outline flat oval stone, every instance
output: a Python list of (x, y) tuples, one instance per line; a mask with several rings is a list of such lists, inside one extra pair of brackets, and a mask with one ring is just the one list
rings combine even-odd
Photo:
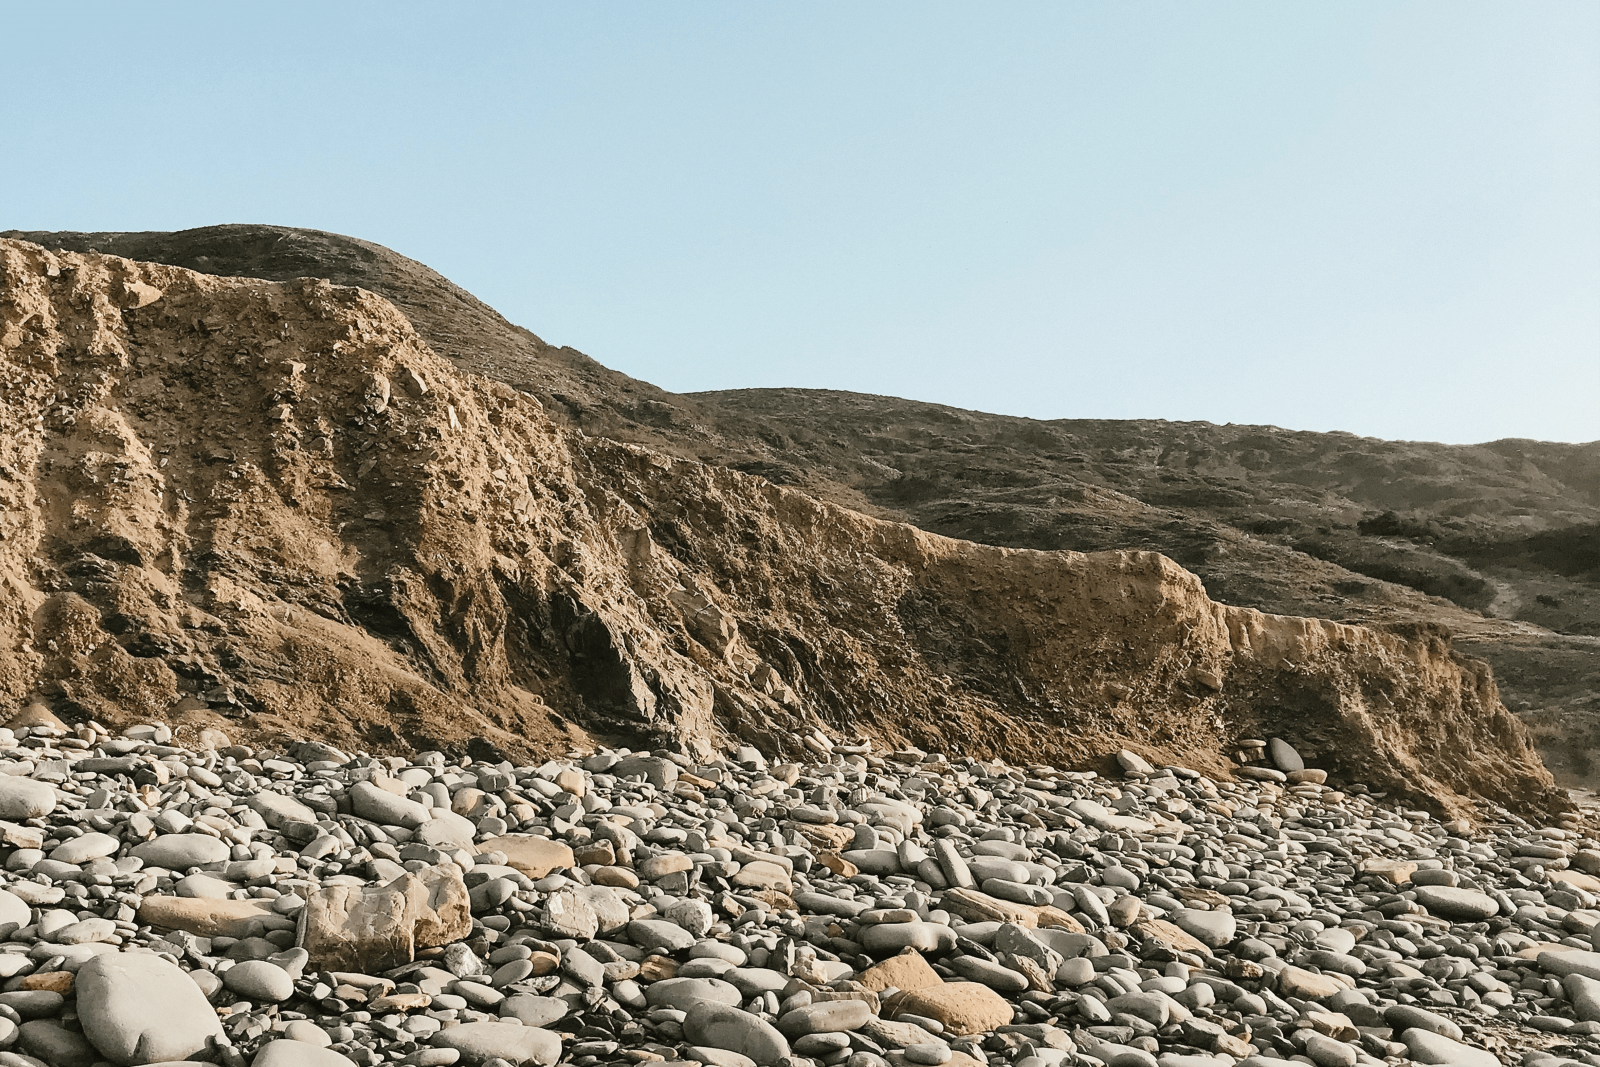
[(1087, 984), (1095, 979), (1096, 975), (1092, 960), (1086, 957), (1077, 957), (1063, 961), (1056, 974), (1057, 983), (1073, 988)]
[(703, 1002), (690, 1009), (682, 1025), (684, 1038), (694, 1044), (731, 1051), (747, 1057), (760, 1067), (775, 1067), (787, 1061), (790, 1054), (789, 1042), (777, 1027), (757, 1016), (732, 1006)]
[(1287, 773), (1305, 770), (1305, 764), (1303, 759), (1297, 751), (1287, 742), (1276, 736), (1268, 740), (1267, 748), (1269, 757), (1279, 771)]
[(858, 867), (862, 872), (880, 876), (896, 875), (900, 873), (900, 865), (898, 853), (892, 849), (880, 849), (865, 850), (857, 849), (848, 850), (842, 853), (843, 858)]
[[(18, 1029), (21, 1049), (37, 1058), (34, 1063), (42, 1060), (53, 1067), (90, 1067), (95, 1061), (95, 1050), (81, 1033), (67, 1030), (54, 1020), (39, 1019), (26, 1022)], [(6, 1054), (11, 1063), (25, 1063), (29, 1061), (11, 1054)]]
[(1331, 977), (1294, 966), (1286, 966), (1278, 974), (1278, 991), (1280, 996), (1295, 996), (1308, 1000), (1321, 1000), (1335, 995), (1346, 987)]
[(932, 1019), (941, 1023), (947, 1036), (964, 1036), (988, 1032), (1013, 1020), (1013, 1008), (1007, 1000), (992, 989), (975, 982), (943, 982), (937, 985), (910, 990), (897, 998), (896, 1011), (901, 1016), (910, 1014)]
[(955, 946), (956, 931), (945, 925), (917, 920), (912, 922), (874, 924), (863, 928), (858, 935), (862, 947), (870, 956), (892, 956), (908, 948), (927, 953), (950, 952)]
[(503, 1059), (515, 1064), (552, 1065), (561, 1057), (561, 1039), (555, 1033), (541, 1028), (501, 1022), (475, 1022), (460, 1024), (440, 1030), (429, 1041), (435, 1048), (450, 1048), (459, 1051), (463, 1060), (470, 1064), (479, 1064), (492, 1059)]
[(175, 884), (174, 888), (178, 896), (183, 897), (220, 900), (231, 899), (232, 892), (237, 888), (233, 883), (204, 874), (197, 874), (182, 878)]
[(1382, 1013), (1385, 1023), (1397, 1033), (1413, 1028), (1426, 1030), (1459, 1042), (1464, 1034), (1458, 1025), (1446, 1017), (1414, 1005), (1396, 1004), (1384, 1009)]
[(1320, 1033), (1312, 1033), (1306, 1040), (1306, 1052), (1318, 1067), (1355, 1067), (1357, 1060), (1357, 1052), (1354, 1046), (1343, 1041), (1339, 1041)]
[(1499, 905), (1493, 897), (1471, 890), (1446, 886), (1419, 886), (1417, 890), (1417, 902), (1427, 909), (1429, 913), (1443, 918), (1464, 922), (1478, 922), (1499, 914)]
[(877, 1016), (865, 1001), (852, 999), (826, 1002), (793, 1009), (779, 1018), (777, 1028), (783, 1035), (792, 1038), (815, 1033), (852, 1031), (858, 1029)]
[(248, 798), (245, 803), (260, 814), (267, 825), (276, 829), (282, 826), (284, 822), (316, 823), (317, 814), (314, 810), (292, 797), (272, 791), (261, 791)]
[(116, 838), (104, 833), (91, 832), (65, 842), (50, 852), (50, 859), (56, 862), (81, 865), (96, 859), (114, 855), (122, 843)]
[(725, 981), (709, 978), (671, 978), (655, 982), (646, 987), (646, 998), (651, 1007), (666, 1007), (686, 1011), (702, 1001), (736, 1006), (742, 1003), (742, 997), (737, 987)]
[(253, 1060), (251, 1067), (355, 1067), (352, 1061), (334, 1050), (308, 1042), (292, 1039), (279, 1039), (262, 1046)]
[(634, 944), (649, 951), (679, 952), (688, 950), (696, 944), (696, 937), (671, 921), (652, 919), (631, 920), (627, 925), (627, 935)]
[(238, 963), (222, 974), (224, 985), (231, 991), (252, 1002), (279, 1002), (289, 999), (294, 993), (293, 980), (287, 971), (270, 962), (258, 960)]
[(1111, 998), (1105, 1005), (1114, 1013), (1131, 1015), (1144, 1020), (1159, 1028), (1166, 1025), (1170, 1017), (1172, 1002), (1163, 994), (1151, 992), (1134, 992)]
[(15, 923), (19, 926), (28, 926), (32, 920), (32, 911), (28, 904), (15, 895), (4, 890), (0, 890), (0, 924)]
[(161, 929), (179, 929), (204, 937), (226, 936), (240, 938), (251, 936), (251, 931), (261, 932), (269, 917), (277, 918), (270, 902), (262, 900), (218, 900), (196, 897), (168, 897), (153, 895), (144, 898), (137, 914), (138, 921)]
[(1206, 911), (1184, 908), (1171, 913), (1171, 921), (1186, 933), (1213, 949), (1229, 944), (1237, 934), (1237, 922), (1231, 909), (1222, 908)]
[(432, 818), (417, 829), (413, 840), (429, 846), (448, 850), (460, 848), (472, 849), (477, 830), (475, 826), (469, 819), (459, 814), (436, 808), (432, 809)]
[(17, 990), (0, 994), (0, 1004), (13, 1009), (24, 1019), (40, 1018), (57, 1014), (61, 1010), (65, 999), (62, 993), (48, 990)]
[(689, 978), (722, 978), (730, 971), (736, 969), (734, 964), (727, 960), (711, 957), (693, 957), (677, 967), (675, 976)]
[(780, 993), (792, 979), (781, 972), (766, 968), (742, 967), (731, 969), (721, 976), (726, 981), (735, 986), (744, 997), (750, 997), (767, 992)]
[(1315, 950), (1308, 953), (1304, 961), (1317, 967), (1324, 972), (1335, 972), (1358, 978), (1365, 974), (1368, 968), (1363, 961), (1353, 956), (1324, 950)]
[(394, 825), (415, 831), (431, 819), (430, 810), (419, 802), (389, 792), (370, 782), (358, 782), (349, 789), (348, 794), (355, 814), (381, 825)]
[(1021, 862), (988, 855), (976, 855), (967, 861), (968, 867), (976, 880), (980, 883), (992, 879), (997, 879), (1027, 884), (1030, 880), (1030, 870)]
[(961, 956), (949, 961), (948, 965), (958, 974), (971, 981), (980, 983), (1004, 994), (1020, 994), (1028, 988), (1028, 979), (1018, 972), (976, 956)]
[(981, 881), (981, 888), (984, 893), (996, 898), (1022, 904), (1036, 906), (1051, 905), (1054, 900), (1054, 895), (1044, 887), (1003, 879), (991, 878)]
[(178, 870), (227, 861), (231, 855), (231, 846), (219, 839), (201, 833), (164, 835), (135, 846), (130, 853), (143, 861), (146, 865)]
[(803, 891), (794, 895), (793, 899), (803, 913), (818, 914), (827, 914), (845, 918), (855, 918), (874, 906), (869, 902), (850, 900), (812, 891)]
[(1497, 1057), (1485, 1050), (1473, 1047), (1425, 1029), (1414, 1028), (1403, 1031), (1398, 1040), (1405, 1044), (1413, 1060), (1425, 1064), (1449, 1064), (1461, 1067), (1499, 1067), (1500, 1062)]
[(508, 997), (498, 1005), (497, 1014), (503, 1018), (517, 1018), (524, 1026), (545, 1027), (566, 1017), (570, 1010), (566, 1001), (560, 998), (527, 994), (518, 994)]

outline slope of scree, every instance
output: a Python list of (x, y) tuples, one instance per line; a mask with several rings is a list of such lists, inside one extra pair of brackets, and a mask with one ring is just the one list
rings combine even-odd
[(1150, 420), (1030, 420), (837, 391), (772, 389), (674, 395), (606, 368), (571, 348), (549, 346), (427, 267), (379, 245), (329, 233), (278, 226), (225, 225), (171, 233), (13, 233), (50, 247), (111, 253), (214, 273), (283, 280), (309, 275), (370, 289), (398, 304), (433, 350), (462, 367), (536, 395), (557, 424), (752, 473), (877, 517), (910, 522), (932, 532), (1009, 547), (1078, 550), (1141, 548), (1164, 553), (1199, 575), (1213, 598), (1278, 614), (1309, 615), (1362, 625), (1443, 625), (1461, 649), (1492, 664), (1507, 706), (1527, 716), (1548, 764), (1565, 783), (1600, 787), (1600, 573), (1590, 561), (1600, 514), (1600, 443), (1569, 445), (1513, 439), (1474, 447), (1386, 441), (1344, 434)]
[(1403, 634), (1216, 605), (1193, 574), (1153, 552), (1044, 552), (971, 544), (859, 514), (756, 477), (558, 428), (531, 396), (456, 369), (433, 353), (394, 307), (374, 294), (311, 280), (276, 285), (0, 240), (0, 450), (0, 700), (43, 699), (60, 714), (118, 724), (159, 713), (196, 726), (226, 715), (257, 734), (320, 737), (340, 744), (524, 755), (600, 738), (710, 750), (744, 738), (771, 753), (796, 752), (811, 728), (963, 753), (1089, 765), (1122, 747), (1225, 774), (1224, 748), (1238, 736), (1278, 732), (1336, 774), (1463, 813), (1474, 793), (1523, 810), (1566, 806), (1482, 664), (1460, 658), (1426, 628)]

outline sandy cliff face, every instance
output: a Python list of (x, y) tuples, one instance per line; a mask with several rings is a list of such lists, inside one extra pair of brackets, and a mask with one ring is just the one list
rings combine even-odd
[(758, 478), (557, 427), (531, 396), (458, 370), (434, 354), (393, 306), (369, 293), (314, 281), (256, 282), (0, 240), (0, 700), (11, 708), (36, 695), (62, 714), (118, 723), (172, 711), (196, 725), (222, 715), (240, 730), (357, 745), (443, 747), (481, 754), (554, 750), (595, 737), (711, 749), (744, 738), (772, 752), (797, 750), (810, 730), (1011, 758), (1086, 764), (1125, 744), (1158, 758), (1221, 770), (1224, 744), (1242, 735), (1279, 732), (1339, 775), (1464, 811), (1470, 793), (1526, 808), (1564, 805), (1482, 666), (1453, 655), (1441, 638), (1269, 615), (1212, 603), (1196, 577), (1157, 553), (1013, 550), (958, 541), (852, 512)]

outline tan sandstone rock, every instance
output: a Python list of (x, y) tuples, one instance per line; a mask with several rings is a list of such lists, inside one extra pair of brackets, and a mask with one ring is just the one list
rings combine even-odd
[(949, 1035), (958, 1036), (989, 1032), (1012, 1021), (1013, 1009), (1006, 999), (989, 987), (973, 982), (949, 982), (938, 986), (907, 991), (892, 998), (887, 1014), (892, 1018), (904, 1012), (938, 1020)]
[(377, 973), (411, 962), (418, 949), (440, 946), (465, 938), (471, 930), (470, 900), (459, 869), (452, 864), (440, 864), (401, 876), (382, 888), (328, 886), (312, 894), (302, 912), (300, 942), (316, 965), (325, 969)]
[(542, 879), (554, 870), (574, 866), (573, 850), (565, 843), (534, 835), (506, 835), (483, 842), (476, 847), (482, 852), (499, 851), (507, 856), (507, 864), (532, 879)]

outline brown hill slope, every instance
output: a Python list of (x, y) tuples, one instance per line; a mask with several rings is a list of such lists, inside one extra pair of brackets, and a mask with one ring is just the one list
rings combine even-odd
[[(551, 346), (525, 328), (513, 325), (492, 308), (436, 272), (381, 245), (320, 231), (268, 225), (221, 225), (177, 232), (75, 233), (9, 231), (1, 235), (73, 251), (95, 251), (136, 260), (176, 265), (207, 274), (285, 281), (303, 277), (326, 278), (340, 285), (361, 287), (385, 297), (401, 309), (434, 350), (466, 371), (494, 378), (536, 395), (554, 420), (594, 435), (647, 443), (659, 449), (685, 455), (680, 439), (694, 427), (693, 403), (609, 369), (573, 349)], [(672, 432), (656, 432), (655, 422), (663, 422)]]
[(244, 730), (368, 745), (440, 746), (479, 753), (545, 751), (594, 734), (707, 748), (740, 737), (782, 752), (815, 728), (965, 752), (1083, 763), (1129, 742), (1156, 757), (1217, 767), (1222, 746), (1241, 733), (1282, 732), (1335, 772), (1465, 811), (1468, 790), (1520, 807), (1564, 805), (1482, 666), (1456, 657), (1439, 638), (1282, 617), (1212, 603), (1194, 576), (1153, 552), (1057, 553), (976, 545), (853, 513), (759, 478), (561, 429), (532, 398), (439, 359), (392, 305), (369, 293), (309, 280), (279, 285), (0, 241), (0, 584), (0, 700), (13, 705), (36, 693), (64, 714), (122, 722), (175, 707), (193, 725), (226, 714)]
[(814, 390), (746, 390), (693, 396), (703, 409), (730, 410), (766, 426), (763, 436), (715, 458), (780, 478), (792, 466), (837, 485), (836, 497), (934, 531), (994, 544), (1090, 551), (1114, 546), (1161, 550), (1199, 575), (1214, 598), (1273, 612), (1372, 624), (1427, 623), (1447, 627), (1459, 647), (1492, 663), (1508, 704), (1532, 715), (1547, 762), (1572, 784), (1600, 785), (1600, 572), (1596, 565), (1600, 511), (1600, 442), (1582, 445), (1510, 440), (1469, 447), (1390, 441), (1262, 427), (1124, 420), (1033, 421), (882, 397)]
[(270, 226), (220, 226), (173, 233), (30, 234), (48, 246), (99, 250), (221, 274), (284, 280), (309, 274), (367, 288), (398, 303), (432, 347), (467, 370), (499, 379), (537, 396), (556, 423), (668, 453), (734, 467), (877, 516), (911, 522), (927, 530), (997, 545), (1046, 549), (1140, 548), (1163, 552), (1199, 575), (1215, 599), (1278, 613), (1380, 625), (1425, 623), (1447, 627), (1461, 648), (1492, 663), (1508, 704), (1532, 717), (1548, 763), (1570, 783), (1600, 785), (1590, 766), (1600, 766), (1600, 582), (1593, 568), (1577, 567), (1600, 519), (1600, 442), (1575, 446), (1522, 440), (1454, 447), (1257, 427), (1131, 420), (1028, 420), (890, 398), (815, 390), (747, 390), (679, 396), (610, 371), (572, 349), (548, 346), (431, 270), (380, 246), (332, 234)]

